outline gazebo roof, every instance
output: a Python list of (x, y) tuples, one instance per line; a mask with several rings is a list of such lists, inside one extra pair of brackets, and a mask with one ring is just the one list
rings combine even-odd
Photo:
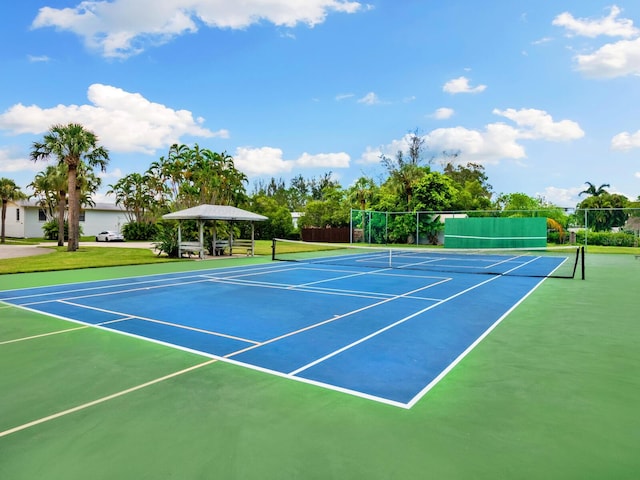
[(267, 217), (231, 206), (203, 204), (198, 206), (163, 215), (163, 219), (186, 220), (212, 220), (235, 221), (247, 221), (251, 222), (258, 221), (267, 221)]

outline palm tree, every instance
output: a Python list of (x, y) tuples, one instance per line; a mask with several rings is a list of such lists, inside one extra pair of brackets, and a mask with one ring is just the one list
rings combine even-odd
[(600, 196), (604, 194), (608, 193), (605, 189), (605, 187), (610, 187), (610, 185), (608, 184), (603, 184), (601, 185), (596, 189), (595, 185), (590, 182), (584, 182), (590, 186), (587, 189), (580, 192), (579, 195), (586, 194), (592, 196)]
[(66, 209), (68, 181), (67, 168), (65, 164), (47, 166), (45, 170), (36, 174), (33, 182), (29, 185), (34, 191), (34, 196), (39, 197), (39, 205), (44, 208), (48, 215), (52, 215), (54, 211), (57, 211), (58, 232), (58, 246), (64, 246), (64, 221)]
[(109, 185), (110, 189), (107, 194), (114, 194), (116, 199), (116, 205), (122, 205), (125, 209), (128, 221), (140, 223), (149, 222), (152, 220), (152, 211), (154, 203), (154, 190), (150, 185), (149, 176), (145, 174), (132, 173), (123, 177), (115, 184)]
[(5, 227), (7, 207), (8, 202), (25, 198), (25, 195), (20, 191), (20, 187), (12, 180), (7, 178), (2, 177), (0, 180), (0, 190), (1, 212), (1, 220), (0, 243), (5, 243)]
[(79, 232), (80, 193), (81, 185), (78, 181), (78, 172), (98, 166), (104, 171), (109, 159), (107, 150), (103, 147), (98, 145), (98, 139), (96, 135), (79, 124), (71, 123), (67, 125), (56, 124), (46, 133), (42, 142), (34, 142), (30, 156), (33, 161), (47, 160), (52, 156), (56, 158), (59, 164), (65, 164), (68, 169), (69, 221), (69, 232), (68, 251), (74, 251), (78, 250)]
[(349, 199), (358, 206), (361, 211), (366, 210), (368, 204), (370, 203), (376, 188), (375, 182), (370, 178), (364, 176), (357, 179), (355, 183), (349, 188)]

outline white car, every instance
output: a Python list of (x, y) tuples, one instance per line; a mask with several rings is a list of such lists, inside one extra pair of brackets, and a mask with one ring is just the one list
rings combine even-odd
[(122, 234), (117, 232), (111, 231), (103, 231), (96, 235), (95, 240), (96, 242), (105, 241), (103, 242), (120, 241), (124, 241), (124, 238)]

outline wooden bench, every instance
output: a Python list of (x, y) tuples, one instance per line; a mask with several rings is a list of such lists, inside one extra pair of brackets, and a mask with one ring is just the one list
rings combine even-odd
[(204, 247), (198, 242), (181, 242), (179, 249), (179, 258), (186, 254), (190, 258), (192, 254), (196, 254), (200, 258), (204, 258), (205, 254)]
[(230, 250), (232, 254), (234, 250), (239, 249), (243, 249), (246, 253), (247, 256), (253, 256), (253, 244), (252, 240), (246, 239), (233, 239)]
[(214, 254), (215, 256), (219, 256), (224, 255), (225, 251), (229, 246), (229, 242), (226, 240), (216, 240), (214, 246)]

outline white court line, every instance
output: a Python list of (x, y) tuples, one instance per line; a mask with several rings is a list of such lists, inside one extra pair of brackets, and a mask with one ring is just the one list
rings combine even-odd
[[(248, 265), (231, 267), (213, 268), (191, 271), (152, 274), (122, 278), (101, 280), (89, 280), (78, 282), (62, 284), (58, 284), (51, 286), (41, 286), (2, 290), (0, 293), (7, 292), (17, 292), (31, 290), (44, 290), (55, 287), (68, 287), (81, 286), (88, 283), (93, 284), (101, 283), (105, 285), (97, 285), (90, 287), (43, 293), (37, 293), (20, 296), (3, 298), (1, 301), (14, 300), (25, 298), (55, 295), (61, 293), (70, 293), (103, 289), (108, 288), (115, 288), (123, 286), (140, 285), (141, 283), (132, 280), (141, 279), (149, 283), (154, 283), (174, 280), (196, 278), (201, 277), (210, 272), (215, 272), (242, 273), (245, 269), (250, 271), (271, 270), (277, 271), (290, 269), (290, 265), (257, 264), (259, 265)], [(108, 283), (111, 282), (120, 282), (130, 280), (125, 283)], [(163, 278), (152, 279), (152, 277), (161, 277)]]
[[(401, 319), (396, 322), (378, 330), (356, 341), (299, 368), (291, 372), (290, 375), (296, 375), (343, 352), (352, 348), (405, 322), (427, 311), (432, 309), (479, 287), (502, 277), (500, 276), (495, 276), (457, 293), (441, 301)], [(509, 270), (511, 271), (521, 267), (522, 265)]]
[(508, 315), (528, 297), (543, 283), (545, 279), (542, 279), (527, 293), (510, 308), (471, 344), (455, 359), (417, 394), (407, 403), (407, 408), (410, 408), (414, 405), (425, 395), (457, 365), (461, 362), (464, 357), (469, 353), (496, 328)]
[(29, 302), (22, 305), (30, 306), (44, 303), (61, 302), (86, 298), (90, 298), (102, 296), (117, 295), (124, 293), (130, 293), (140, 291), (146, 291), (155, 289), (166, 288), (199, 283), (204, 283), (208, 280), (205, 276), (196, 280), (192, 280), (187, 282), (181, 282), (177, 283), (140, 287), (128, 289), (106, 292), (95, 293), (84, 295), (68, 296), (63, 298), (42, 300), (43, 301)]
[(396, 295), (374, 292), (358, 291), (318, 287), (300, 288), (295, 285), (277, 284), (273, 284), (261, 282), (253, 282), (246, 280), (231, 280), (212, 278), (209, 281), (216, 283), (262, 288), (310, 293), (328, 295), (353, 297), (374, 299), (387, 298)]
[(95, 400), (42, 418), (35, 420), (13, 428), (0, 432), (0, 438), (61, 417), (77, 412), (88, 408), (111, 400), (142, 389), (192, 371), (205, 366), (209, 365), (218, 361), (217, 359), (212, 359), (193, 366), (164, 376), (136, 386)]
[(0, 345), (4, 345), (23, 341), (35, 339), (68, 332), (73, 331), (89, 328), (89, 325), (83, 325), (85, 326), (75, 327), (67, 329), (40, 334), (27, 337), (23, 337), (11, 340), (5, 341), (0, 342)]
[[(253, 344), (259, 344), (256, 341), (244, 338), (198, 328), (155, 319), (127, 314), (113, 310), (111, 310), (74, 303), (69, 301), (59, 300), (58, 302), (85, 309), (99, 311), (104, 313), (108, 313), (125, 317), (130, 317), (116, 320), (114, 321), (121, 321), (129, 319), (136, 319), (183, 329), (211, 335)], [(98, 326), (102, 326), (109, 323), (115, 322), (113, 321), (94, 324)]]
[(401, 298), (406, 298), (416, 292), (430, 288), (440, 283), (443, 283), (449, 280), (443, 280), (443, 281), (423, 287), (389, 298), (387, 298), (373, 304), (365, 306), (360, 308), (331, 318), (302, 328), (265, 341), (253, 346), (225, 355), (225, 358), (229, 358), (280, 340), (325, 325), (355, 314)]

